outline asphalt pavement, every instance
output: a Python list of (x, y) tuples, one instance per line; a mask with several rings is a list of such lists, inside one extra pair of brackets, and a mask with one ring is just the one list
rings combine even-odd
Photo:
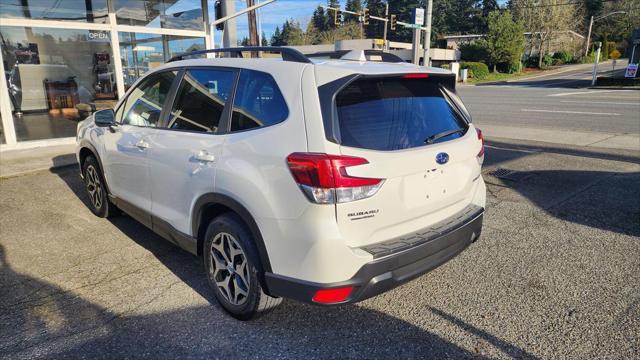
[[(567, 68), (559, 73), (544, 74), (525, 80), (470, 86), (460, 86), (458, 92), (471, 112), (476, 123), (482, 126), (523, 127), (545, 129), (568, 132), (589, 132), (613, 135), (640, 135), (640, 91), (634, 90), (594, 89), (586, 88), (590, 85), (591, 71), (588, 65), (576, 65)], [(636, 149), (640, 150), (640, 141)]]

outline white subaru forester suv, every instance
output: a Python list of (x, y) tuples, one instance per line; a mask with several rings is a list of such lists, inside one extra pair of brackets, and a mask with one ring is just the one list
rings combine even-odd
[[(366, 61), (364, 54), (349, 53), (341, 58), (310, 58), (291, 48), (266, 47), (206, 50), (177, 57), (140, 78), (113, 109), (98, 111), (78, 125), (77, 155), (93, 213), (104, 218), (122, 210), (179, 247), (203, 257), (207, 277), (219, 304), (237, 319), (250, 319), (276, 306), (283, 297), (323, 305), (357, 302), (393, 288), (431, 270), (460, 253), (480, 236), (485, 203), (485, 185), (480, 171), (484, 156), (483, 137), (455, 92), (455, 76), (448, 71), (399, 63)], [(281, 53), (281, 58), (256, 57), (267, 52)], [(225, 53), (232, 57), (193, 58)], [(241, 57), (250, 49), (254, 58)]]

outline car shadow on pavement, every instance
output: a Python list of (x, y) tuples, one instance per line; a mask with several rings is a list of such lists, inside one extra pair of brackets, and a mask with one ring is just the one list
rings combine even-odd
[[(541, 153), (564, 155), (608, 161), (614, 161), (632, 164), (628, 169), (640, 169), (640, 157), (606, 151), (588, 150), (542, 145), (515, 145), (504, 142), (488, 142), (484, 176), (487, 184), (514, 190), (518, 194), (556, 218), (590, 227), (636, 236), (640, 235), (640, 171), (621, 172), (590, 170), (540, 169), (525, 168), (517, 164), (518, 159), (529, 156), (535, 156)], [(499, 169), (515, 172), (506, 179), (495, 173)], [(511, 200), (518, 200), (502, 194), (500, 198)]]
[[(263, 358), (270, 357), (303, 358), (315, 357), (322, 358), (477, 358), (483, 354), (469, 351), (424, 329), (381, 312), (356, 305), (328, 308), (320, 307), (285, 301), (279, 308), (255, 321), (243, 322), (232, 319), (215, 306), (198, 306), (142, 315), (138, 314), (116, 313), (81, 298), (73, 292), (13, 270), (8, 262), (4, 247), (0, 246), (0, 357), (15, 358), (138, 358)], [(481, 339), (509, 356), (532, 357), (528, 353), (438, 309), (428, 308), (437, 321), (446, 321)], [(163, 254), (164, 264), (178, 274), (195, 272), (198, 265), (178, 254), (169, 259)], [(189, 276), (185, 281), (197, 288), (204, 286), (203, 282)]]
[[(143, 316), (116, 314), (81, 299), (50, 284), (13, 272), (6, 261), (2, 262), (2, 279), (15, 278), (11, 283), (27, 284), (31, 287), (47, 289), (44, 293), (57, 293), (56, 297), (48, 297), (54, 304), (44, 306), (58, 310), (57, 319), (66, 319), (54, 334), (50, 334), (45, 321), (28, 321), (26, 314), (34, 310), (20, 307), (31, 302), (27, 295), (23, 301), (6, 301), (0, 297), (3, 306), (0, 316), (4, 317), (5, 309), (14, 314), (5, 314), (15, 319), (14, 325), (25, 324), (37, 335), (28, 337), (23, 329), (16, 329), (17, 335), (8, 337), (10, 345), (5, 349), (0, 346), (0, 352), (18, 355), (45, 347), (58, 357), (74, 357), (79, 354), (91, 358), (129, 357), (133, 353), (142, 357), (160, 358), (191, 357), (264, 357), (269, 356), (288, 357), (355, 358), (368, 357), (383, 358), (392, 357), (415, 358), (476, 358), (483, 355), (481, 349), (472, 352), (420, 327), (360, 304), (326, 308), (286, 300), (272, 312), (257, 320), (245, 323), (232, 319), (219, 307), (208, 286), (200, 258), (178, 248), (128, 216), (119, 216), (108, 220), (126, 236), (150, 252), (168, 269), (209, 303), (208, 305)], [(448, 322), (469, 332), (481, 341), (491, 344), (508, 355), (517, 354), (528, 356), (526, 351), (499, 339), (471, 325), (435, 309), (424, 309), (433, 315), (435, 320)], [(85, 205), (90, 206), (83, 184), (76, 170), (66, 167), (55, 172)], [(62, 351), (56, 342), (65, 342), (72, 337), (78, 343)], [(72, 308), (65, 308), (65, 304), (74, 304)], [(0, 338), (1, 345), (8, 342)], [(83, 320), (76, 320), (78, 313)]]

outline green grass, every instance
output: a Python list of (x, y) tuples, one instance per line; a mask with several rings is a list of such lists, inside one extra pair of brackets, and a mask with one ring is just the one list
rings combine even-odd
[(478, 84), (482, 83), (493, 82), (504, 81), (532, 74), (531, 72), (525, 72), (509, 74), (510, 73), (498, 73), (500, 72), (495, 73), (491, 72), (487, 77), (480, 80), (472, 78), (468, 79), (468, 83), (473, 84)]

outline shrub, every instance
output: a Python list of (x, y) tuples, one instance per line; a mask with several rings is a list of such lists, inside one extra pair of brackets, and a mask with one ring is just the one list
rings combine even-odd
[(440, 65), (440, 68), (448, 70), (450, 70), (451, 66), (450, 68), (450, 64), (444, 64)]
[(460, 69), (469, 69), (470, 73), (470, 77), (480, 80), (484, 79), (489, 76), (489, 70), (486, 64), (479, 62), (460, 62)]
[(461, 44), (459, 48), (461, 52), (461, 59), (465, 61), (474, 62), (479, 62), (483, 61), (486, 62), (488, 58), (488, 53), (485, 41), (479, 40), (478, 41), (468, 42)]
[(544, 56), (543, 59), (542, 63), (543, 67), (548, 67), (552, 65), (553, 63), (553, 57), (549, 54), (548, 54)]
[[(573, 58), (572, 54), (566, 51), (559, 51), (555, 53), (554, 52), (553, 59), (556, 60), (560, 60), (562, 65), (562, 63), (567, 64), (573, 62)], [(554, 60), (554, 66), (556, 62)]]

